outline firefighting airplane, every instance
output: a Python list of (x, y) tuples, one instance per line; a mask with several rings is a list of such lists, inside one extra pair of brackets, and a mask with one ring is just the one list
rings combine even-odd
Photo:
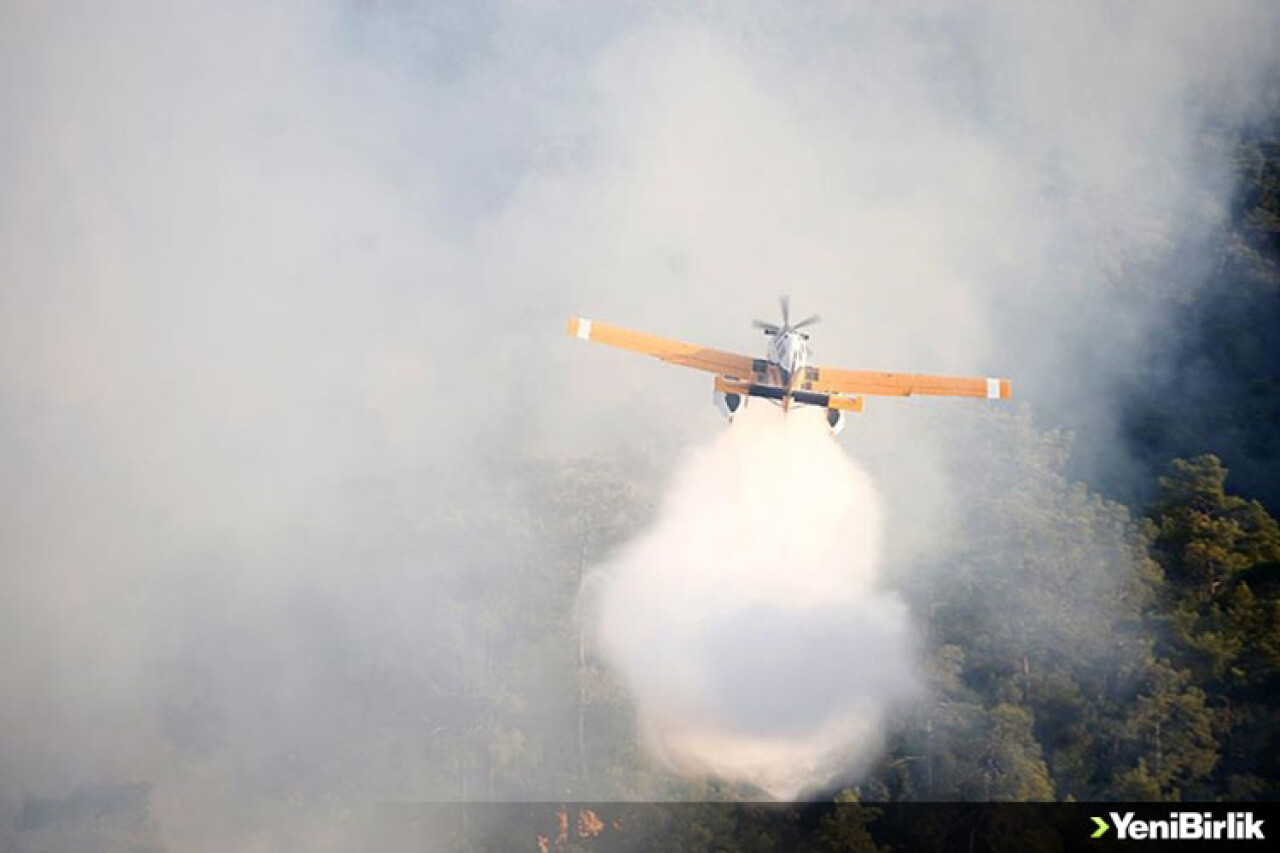
[(767, 357), (758, 359), (637, 332), (580, 317), (571, 317), (567, 331), (572, 336), (654, 356), (665, 361), (716, 374), (714, 386), (714, 403), (729, 420), (753, 397), (767, 398), (788, 410), (792, 402), (826, 408), (826, 420), (834, 435), (844, 428), (845, 413), (863, 411), (863, 395), (892, 396), (922, 395), (1006, 399), (1012, 395), (1010, 379), (993, 377), (959, 377), (851, 370), (810, 366), (809, 334), (801, 330), (821, 321), (816, 314), (791, 325), (788, 296), (781, 297), (782, 325), (753, 320), (753, 325), (769, 337)]

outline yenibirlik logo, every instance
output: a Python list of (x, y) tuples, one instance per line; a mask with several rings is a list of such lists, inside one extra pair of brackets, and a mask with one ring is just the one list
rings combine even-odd
[[(1171, 812), (1168, 820), (1145, 820), (1136, 818), (1133, 812), (1124, 813), (1110, 812), (1109, 816), (1114, 825), (1116, 839), (1124, 840), (1265, 840), (1262, 829), (1264, 820), (1255, 818), (1250, 812), (1230, 812), (1223, 818), (1215, 819), (1211, 812)], [(1095, 839), (1103, 837), (1112, 827), (1103, 818), (1094, 816), (1095, 830), (1090, 837)]]

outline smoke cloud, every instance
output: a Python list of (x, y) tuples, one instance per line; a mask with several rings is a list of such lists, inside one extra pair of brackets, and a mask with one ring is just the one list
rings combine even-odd
[(796, 411), (789, 416), (762, 400), (739, 413), (732, 427), (691, 458), (677, 474), (654, 526), (626, 548), (603, 574), (597, 625), (603, 650), (632, 690), (647, 743), (674, 768), (752, 784), (777, 798), (788, 798), (856, 769), (875, 754), (887, 714), (916, 690), (911, 638), (904, 604), (878, 585), (883, 512), (870, 478), (831, 439), (820, 410)]

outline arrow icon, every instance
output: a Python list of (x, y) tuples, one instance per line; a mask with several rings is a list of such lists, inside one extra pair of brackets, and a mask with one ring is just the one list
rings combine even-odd
[(1097, 839), (1106, 833), (1110, 827), (1102, 818), (1095, 816), (1091, 818), (1098, 827), (1089, 838)]

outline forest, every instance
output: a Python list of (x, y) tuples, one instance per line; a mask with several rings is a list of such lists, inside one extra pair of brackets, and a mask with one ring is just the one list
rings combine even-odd
[[(955, 441), (977, 451), (951, 458), (1004, 458), (1002, 465), (954, 472), (967, 486), (957, 540), (906, 573), (902, 591), (915, 613), (924, 616), (931, 700), (903, 722), (873, 773), (845, 791), (861, 801), (1273, 800), (1280, 789), (1280, 544), (1274, 471), (1280, 463), (1280, 346), (1275, 346), (1280, 294), (1280, 139), (1265, 125), (1234, 140), (1239, 189), (1229, 227), (1220, 235), (1218, 278), (1179, 314), (1186, 331), (1167, 381), (1125, 413), (1132, 453), (1147, 462), (1140, 503), (1128, 506), (1070, 478), (1071, 435), (1041, 426), (1028, 409), (982, 417)], [(525, 479), (548, 505), (519, 528), (531, 531), (528, 553), (545, 555), (517, 571), (548, 571), (544, 601), (503, 600), (508, 583), (483, 588), (493, 641), (455, 672), (457, 688), (474, 700), (476, 726), (449, 757), (469, 795), (519, 800), (528, 779), (557, 773), (566, 796), (583, 788), (626, 800), (753, 798), (753, 792), (679, 781), (648, 765), (638, 751), (626, 696), (580, 642), (573, 623), (555, 617), (570, 610), (584, 566), (638, 530), (652, 514), (658, 474), (644, 478), (645, 460), (581, 460), (571, 468), (550, 464)], [(549, 694), (575, 710), (559, 715), (527, 699), (550, 681), (560, 686)], [(539, 720), (577, 720), (559, 733)]]
[[(1280, 267), (1280, 136), (1265, 127), (1235, 141), (1238, 193), (1214, 281), (1179, 314), (1184, 333), (1166, 379), (1124, 413), (1130, 454), (1143, 461), (1147, 481), (1110, 497), (1071, 476), (1071, 434), (1039, 424), (1030, 407), (980, 416), (956, 437), (955, 479), (966, 484), (958, 537), (902, 574), (900, 591), (922, 623), (928, 695), (892, 732), (883, 755), (869, 774), (815, 793), (782, 817), (764, 807), (721, 808), (759, 799), (748, 787), (675, 777), (644, 755), (628, 696), (587, 643), (574, 612), (585, 571), (652, 519), (665, 470), (665, 450), (623, 459), (502, 459), (490, 466), (491, 519), (442, 518), (465, 538), (479, 525), (495, 533), (472, 560), (434, 566), (441, 587), (456, 591), (422, 619), (445, 654), (368, 663), (338, 659), (333, 677), (357, 686), (349, 707), (327, 709), (328, 737), (350, 751), (382, 754), (400, 774), (388, 787), (413, 786), (445, 801), (516, 802), (556, 795), (569, 805), (578, 800), (705, 803), (599, 821), (589, 808), (532, 806), (526, 821), (461, 847), (500, 850), (512, 843), (558, 850), (640, 850), (659, 837), (669, 849), (885, 849), (869, 831), (892, 804), (913, 802), (1274, 801), (1280, 789), (1280, 529), (1276, 518), (1280, 423)], [(131, 780), (14, 804), (15, 849), (101, 832), (137, 849), (164, 849), (149, 813), (147, 781)], [(926, 825), (905, 836), (918, 844), (936, 840)], [(488, 552), (524, 557), (500, 566)], [(963, 469), (972, 458), (1005, 461)], [(425, 713), (417, 701), (424, 692), (434, 697)]]
[[(1280, 443), (1280, 124), (1257, 126), (1231, 140), (1237, 187), (1229, 224), (1217, 237), (1215, 270), (1208, 286), (1175, 312), (1178, 347), (1122, 413), (1127, 454), (1141, 462), (1141, 482), (1101, 479), (1097, 488), (1072, 477), (1072, 434), (1040, 425), (1031, 409), (984, 416), (956, 438), (955, 478), (967, 485), (957, 540), (905, 572), (901, 591), (924, 624), (929, 697), (893, 731), (887, 750), (869, 776), (815, 795), (808, 808), (776, 813), (704, 805), (636, 813), (632, 832), (603, 832), (569, 818), (567, 835), (546, 831), (554, 849), (628, 850), (660, 837), (668, 849), (781, 849), (871, 850), (943, 845), (965, 815), (922, 813), (920, 824), (885, 821), (891, 804), (915, 802), (1275, 801), (1280, 790), (1280, 594)], [(710, 782), (694, 784), (663, 775), (638, 754), (627, 700), (598, 661), (576, 649), (574, 632), (561, 623), (537, 649), (558, 648), (564, 701), (577, 705), (577, 729), (538, 739), (533, 707), (516, 700), (475, 735), (472, 787), (497, 798), (517, 797), (531, 762), (559, 768), (567, 801), (581, 784), (622, 800), (751, 801), (756, 792)], [(535, 613), (555, 613), (574, 595), (582, 558), (624, 540), (651, 516), (655, 482), (624, 476), (620, 465), (584, 459), (574, 470), (548, 468), (543, 477), (549, 513), (570, 529), (550, 532), (546, 542), (575, 543), (558, 556), (559, 578)], [(538, 671), (533, 661), (499, 653), (507, 672), (477, 659), (472, 676), (520, 693), (519, 678)], [(508, 612), (536, 633), (537, 616), (511, 602)], [(1006, 461), (963, 471), (965, 457)], [(514, 632), (499, 640), (509, 651), (521, 642)]]
[[(621, 457), (514, 455), (475, 460), (483, 514), (461, 513), (425, 466), (391, 485), (360, 481), (360, 498), (269, 543), (314, 568), (314, 587), (271, 586), (242, 611), (226, 590), (257, 589), (239, 577), (205, 587), (161, 573), (149, 600), (191, 617), (180, 629), (159, 618), (165, 641), (146, 663), (157, 687), (146, 699), (152, 764), (218, 795), (196, 805), (167, 803), (164, 811), (263, 830), (265, 849), (308, 848), (313, 817), (331, 838), (453, 838), (444, 849), (572, 851), (667, 850), (877, 850), (928, 845), (945, 835), (950, 812), (908, 827), (893, 810), (915, 803), (1259, 802), (1280, 800), (1280, 114), (1242, 129), (1206, 131), (1203, 145), (1223, 151), (1234, 188), (1222, 226), (1196, 252), (1209, 261), (1205, 286), (1167, 292), (1167, 348), (1118, 390), (1122, 466), (1091, 466), (1078, 457), (1092, 426), (1069, 413), (1024, 403), (967, 417), (949, 434), (948, 481), (963, 484), (954, 519), (942, 541), (893, 572), (887, 583), (906, 601), (920, 635), (927, 694), (896, 720), (873, 767), (780, 808), (742, 784), (678, 776), (646, 753), (630, 698), (583, 628), (581, 592), (592, 570), (654, 520), (677, 448), (647, 445)], [(125, 771), (98, 784), (0, 791), (0, 849), (168, 849), (155, 801), (166, 782)], [(350, 805), (404, 798), (452, 804), (443, 814), (395, 815)], [(212, 538), (198, 542), (194, 562), (235, 565), (240, 543)], [(432, 498), (429, 521), (401, 517), (397, 486)], [(193, 555), (166, 551), (165, 516), (156, 514), (155, 564), (180, 563)], [(344, 533), (357, 528), (381, 550), (346, 553)], [(94, 673), (73, 670), (72, 686), (91, 694)], [(244, 779), (234, 796), (206, 779)], [(273, 824), (288, 809), (298, 810), (297, 827)], [(434, 595), (399, 593), (405, 578)], [(298, 660), (323, 662), (313, 670), (289, 671)], [(99, 730), (69, 711), (78, 732)], [(498, 815), (484, 804), (521, 804)], [(128, 614), (134, 589), (118, 596)]]

